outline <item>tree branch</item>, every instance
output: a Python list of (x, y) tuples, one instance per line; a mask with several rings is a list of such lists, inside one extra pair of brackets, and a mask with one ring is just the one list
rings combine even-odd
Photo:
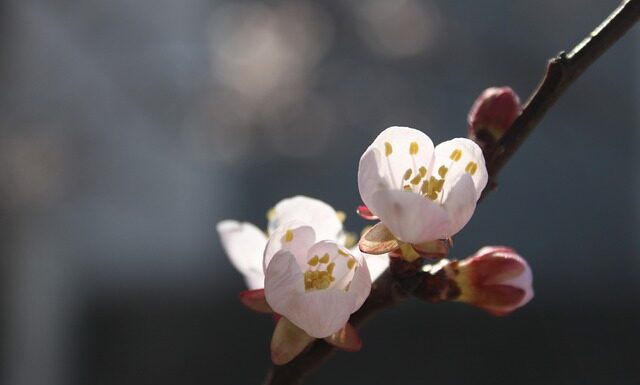
[[(546, 73), (539, 86), (526, 103), (522, 113), (514, 122), (511, 127), (495, 146), (492, 152), (485, 154), (491, 184), (483, 191), (483, 198), (496, 186), (496, 177), (499, 172), (565, 90), (599, 57), (625, 34), (640, 19), (640, 0), (625, 0), (608, 18), (568, 53), (561, 53), (549, 62)], [(412, 290), (411, 279), (415, 267), (410, 264), (398, 265), (392, 264), (374, 283), (370, 295), (361, 308), (351, 316), (350, 322), (357, 327), (381, 310), (398, 304), (407, 299)], [(322, 340), (316, 340), (309, 348), (288, 364), (281, 366), (274, 366), (265, 379), (264, 385), (292, 385), (301, 384), (305, 377), (324, 363), (336, 349)]]
[(625, 34), (640, 19), (640, 0), (625, 0), (595, 29), (581, 42), (568, 53), (562, 52), (556, 57), (550, 60), (544, 77), (536, 90), (527, 101), (521, 115), (514, 122), (510, 128), (498, 142), (490, 154), (485, 154), (490, 180), (489, 186), (483, 192), (483, 198), (497, 185), (496, 181), (497, 175), (511, 157), (567, 88), (599, 57)]

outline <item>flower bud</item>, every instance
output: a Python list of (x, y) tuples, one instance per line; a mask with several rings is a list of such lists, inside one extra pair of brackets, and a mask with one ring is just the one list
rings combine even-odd
[(495, 315), (505, 315), (529, 302), (533, 298), (532, 279), (532, 273), (526, 261), (511, 248), (499, 246), (483, 247), (474, 255), (464, 260), (451, 262), (444, 267), (447, 277), (454, 282), (459, 290), (459, 295), (454, 300), (460, 302), (467, 303), (481, 308)]
[(522, 111), (522, 107), (518, 95), (509, 87), (493, 87), (485, 89), (474, 103), (468, 115), (469, 137), (482, 143), (494, 143), (510, 128), (512, 124)]

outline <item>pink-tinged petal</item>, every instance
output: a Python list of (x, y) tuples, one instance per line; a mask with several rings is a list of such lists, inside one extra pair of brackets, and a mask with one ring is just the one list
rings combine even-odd
[(363, 205), (359, 205), (356, 211), (356, 212), (359, 216), (366, 220), (377, 220), (378, 218), (377, 216), (373, 215), (373, 213), (369, 210), (367, 206)]
[(382, 156), (382, 163), (380, 167), (390, 185), (402, 189), (401, 182), (403, 175), (407, 169), (412, 169), (415, 171), (422, 166), (429, 168), (434, 154), (434, 145), (430, 138), (424, 133), (418, 130), (411, 128), (394, 126), (386, 129), (379, 134), (369, 148), (375, 148)]
[[(478, 200), (488, 181), (488, 174), (482, 150), (475, 142), (465, 138), (456, 138), (451, 140), (440, 143), (434, 150), (434, 166), (430, 171), (437, 171), (442, 165), (448, 169), (444, 188), (445, 200), (448, 192), (447, 187), (449, 180), (456, 180), (460, 174), (468, 174), (472, 176), (474, 187), (476, 194), (476, 201)], [(455, 151), (459, 151), (459, 157), (451, 158)]]
[(344, 290), (327, 289), (307, 292), (303, 295), (292, 298), (290, 302), (281, 313), (291, 321), (310, 335), (317, 338), (324, 338), (336, 332), (345, 325), (353, 311), (357, 300), (356, 296)]
[(358, 181), (359, 191), (362, 199), (373, 215), (379, 216), (378, 209), (373, 201), (373, 196), (377, 191), (391, 189), (400, 191), (403, 187), (405, 174), (410, 170), (411, 175), (417, 174), (420, 168), (430, 169), (432, 165), (434, 149), (431, 139), (425, 134), (420, 131), (406, 127), (391, 127), (382, 131), (361, 157), (358, 172)]
[(449, 237), (449, 215), (442, 206), (435, 202), (418, 194), (404, 191), (391, 191), (379, 191), (372, 197), (376, 207), (376, 213), (384, 224), (386, 225), (396, 238), (407, 243), (419, 243)]
[(387, 177), (383, 169), (385, 166), (384, 155), (375, 148), (369, 147), (362, 156), (359, 163), (358, 174), (358, 186), (360, 195), (362, 200), (368, 208), (371, 214), (377, 216), (376, 208), (372, 206), (373, 200), (373, 195), (379, 191), (393, 189), (394, 184)]
[(526, 295), (525, 291), (519, 288), (507, 285), (491, 285), (484, 287), (482, 291), (477, 291), (474, 295), (470, 303), (475, 305), (495, 315), (500, 316), (506, 315), (510, 313), (518, 307), (516, 304), (522, 303)]
[(470, 220), (475, 210), (477, 201), (475, 188), (470, 174), (461, 174), (450, 183), (445, 182), (445, 188), (449, 188), (448, 193), (444, 199), (443, 206), (449, 217), (448, 224), (448, 228), (445, 233), (443, 238), (451, 237), (460, 231)]
[(399, 246), (399, 242), (387, 227), (381, 222), (372, 227), (363, 234), (359, 242), (359, 247), (362, 252), (376, 255), (381, 254), (385, 254), (398, 248)]
[(334, 346), (346, 351), (351, 352), (355, 352), (360, 350), (362, 346), (362, 341), (357, 331), (351, 324), (347, 323), (344, 328), (341, 329), (337, 332), (325, 338), (325, 341)]
[(485, 247), (472, 256), (460, 262), (452, 262), (444, 268), (450, 278), (455, 281), (460, 291), (459, 301), (471, 304), (497, 315), (505, 315), (529, 302), (533, 296), (532, 279), (531, 270), (526, 261), (513, 250), (506, 247)]
[(300, 221), (293, 221), (282, 225), (282, 226), (273, 231), (264, 250), (263, 268), (265, 272), (271, 260), (275, 254), (281, 250), (286, 250), (292, 253), (298, 261), (301, 267), (306, 266), (306, 258), (308, 249), (314, 244), (316, 238), (314, 228)]
[(257, 312), (266, 313), (273, 313), (273, 311), (267, 302), (264, 293), (264, 289), (259, 289), (255, 290), (250, 290), (244, 291), (240, 293), (240, 302), (248, 308)]
[(337, 213), (331, 206), (320, 200), (304, 196), (297, 196), (285, 199), (276, 204), (273, 210), (273, 215), (270, 219), (268, 228), (271, 235), (278, 227), (290, 222), (297, 221), (312, 225), (315, 231), (317, 240), (326, 240), (339, 241), (344, 237), (343, 232), (343, 225), (339, 218)]
[(262, 263), (262, 257), (267, 241), (265, 234), (255, 226), (249, 223), (243, 223), (231, 220), (225, 220), (217, 224), (217, 230), (221, 240), (222, 245), (235, 268), (245, 276), (245, 280), (249, 289), (256, 289), (264, 287), (264, 275)]
[(284, 317), (281, 317), (277, 323), (271, 341), (271, 358), (273, 363), (277, 365), (283, 365), (289, 362), (302, 352), (314, 339), (307, 334)]
[(359, 253), (356, 254), (357, 263), (354, 269), (354, 272), (352, 280), (349, 286), (346, 290), (350, 295), (354, 296), (355, 300), (351, 313), (355, 312), (359, 309), (370, 294), (372, 282), (371, 275), (365, 258)]
[(287, 316), (290, 303), (295, 300), (300, 295), (304, 294), (304, 278), (298, 262), (295, 256), (290, 252), (286, 250), (281, 250), (274, 255), (269, 264), (265, 272), (265, 286), (264, 291), (266, 300), (272, 309), (277, 313)]

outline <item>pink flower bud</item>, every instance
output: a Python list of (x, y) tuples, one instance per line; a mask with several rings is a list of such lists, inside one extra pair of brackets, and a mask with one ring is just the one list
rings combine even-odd
[(474, 103), (468, 115), (469, 136), (474, 139), (486, 140), (487, 133), (496, 142), (509, 128), (522, 111), (522, 107), (518, 95), (509, 87), (492, 87), (484, 90)]
[(532, 274), (527, 262), (511, 248), (500, 246), (483, 247), (474, 255), (464, 260), (451, 262), (444, 267), (448, 277), (455, 282), (461, 294), (454, 300), (479, 307), (495, 315), (505, 315), (529, 302), (533, 298)]

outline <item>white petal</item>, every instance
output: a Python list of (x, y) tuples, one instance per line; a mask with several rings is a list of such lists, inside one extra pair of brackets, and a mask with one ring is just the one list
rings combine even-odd
[[(431, 139), (421, 131), (406, 127), (390, 127), (379, 134), (372, 144), (365, 152), (360, 160), (358, 174), (359, 190), (363, 201), (376, 216), (375, 208), (370, 203), (374, 194), (381, 189), (402, 189), (404, 173), (410, 168), (413, 174), (417, 173), (420, 167), (431, 168), (433, 159), (434, 148)], [(413, 145), (417, 152), (412, 155), (410, 150)]]
[(343, 226), (335, 210), (329, 205), (322, 201), (312, 198), (304, 196), (296, 196), (280, 201), (274, 208), (274, 216), (270, 219), (268, 227), (270, 234), (283, 224), (292, 221), (299, 221), (307, 223), (314, 228), (317, 240), (328, 240), (337, 241), (343, 237)]
[(358, 170), (358, 186), (360, 195), (362, 200), (372, 213), (375, 212), (373, 206), (373, 195), (377, 192), (383, 190), (388, 190), (392, 188), (389, 180), (387, 180), (385, 172), (382, 170), (383, 164), (383, 156), (376, 148), (370, 147), (361, 157)]
[(304, 294), (304, 277), (299, 265), (294, 255), (290, 252), (286, 250), (281, 250), (274, 255), (265, 271), (265, 297), (268, 303), (275, 312), (283, 315), (289, 318), (290, 308), (291, 304), (297, 304), (299, 296)]
[(235, 268), (245, 276), (245, 280), (249, 289), (259, 289), (264, 287), (264, 277), (262, 261), (262, 257), (267, 241), (265, 234), (255, 226), (249, 223), (242, 223), (231, 220), (225, 220), (217, 224), (217, 230), (221, 240), (222, 245)]
[(389, 264), (389, 258), (388, 254), (374, 255), (360, 252), (365, 258), (370, 274), (371, 280), (374, 281), (388, 268)]
[[(470, 162), (476, 163), (477, 167), (472, 177), (476, 194), (476, 200), (479, 198), (488, 181), (488, 173), (486, 168), (485, 161), (481, 148), (474, 142), (468, 139), (462, 138), (457, 138), (440, 143), (435, 149), (434, 166), (430, 172), (435, 173), (442, 166), (448, 167), (447, 179), (455, 179), (458, 175), (466, 173), (466, 169)], [(461, 155), (459, 161), (453, 161), (451, 158), (452, 152), (456, 150), (461, 150)]]
[(345, 325), (354, 306), (355, 298), (343, 290), (320, 290), (308, 292), (304, 291), (303, 275), (294, 256), (290, 252), (281, 251), (274, 256), (266, 271), (265, 284), (265, 298), (275, 312), (284, 316), (311, 336), (318, 338), (324, 338), (334, 333)]
[(356, 258), (358, 262), (352, 280), (347, 292), (354, 296), (355, 300), (354, 306), (350, 313), (352, 313), (358, 310), (362, 305), (369, 295), (371, 290), (372, 281), (367, 262), (361, 254), (358, 254)]
[(458, 175), (456, 179), (447, 179), (444, 186), (446, 192), (443, 204), (444, 209), (446, 210), (449, 217), (449, 226), (446, 235), (448, 237), (453, 236), (465, 226), (471, 218), (475, 210), (477, 198), (473, 181), (471, 175), (465, 173)]
[(274, 230), (270, 236), (264, 251), (263, 266), (265, 272), (271, 260), (274, 255), (281, 250), (286, 250), (292, 253), (301, 267), (306, 266), (307, 256), (307, 252), (314, 243), (316, 238), (314, 228), (299, 221), (293, 221), (285, 224)]
[(450, 218), (444, 208), (435, 202), (418, 194), (410, 192), (389, 190), (390, 191), (379, 191), (373, 195), (373, 201), (377, 211), (375, 213), (380, 219), (399, 240), (410, 243), (420, 243), (442, 238), (448, 236), (450, 225)]

